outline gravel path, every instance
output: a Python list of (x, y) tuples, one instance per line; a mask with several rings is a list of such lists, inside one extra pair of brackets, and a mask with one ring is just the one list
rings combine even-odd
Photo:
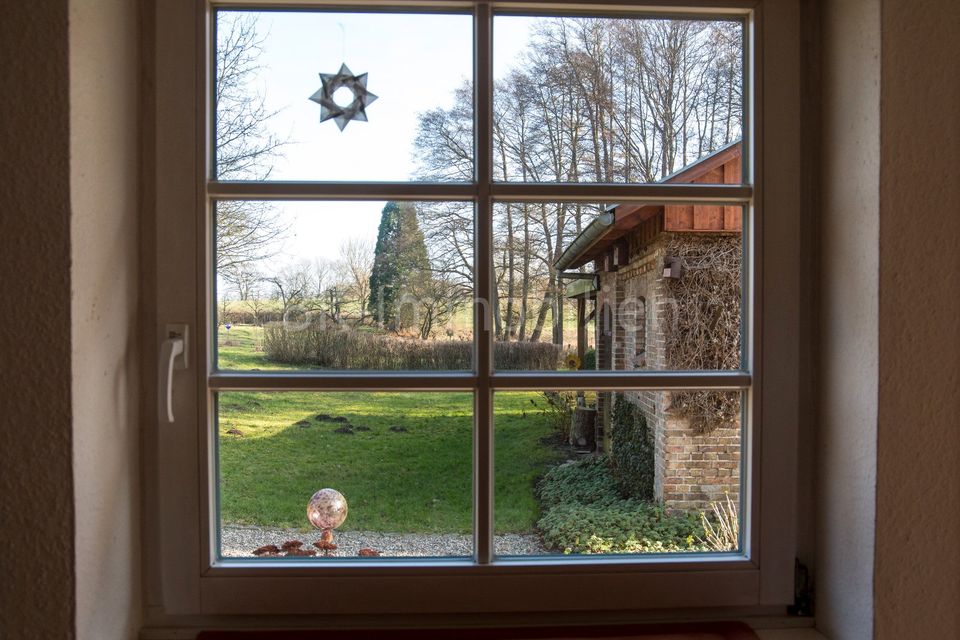
[[(338, 546), (336, 557), (344, 558), (357, 557), (360, 549), (365, 548), (376, 549), (385, 557), (472, 556), (472, 536), (460, 534), (407, 534), (347, 531), (336, 532), (334, 541)], [(269, 544), (280, 545), (287, 540), (302, 540), (305, 548), (312, 548), (311, 543), (319, 539), (319, 531), (302, 532), (294, 529), (284, 529), (250, 526), (224, 525), (221, 532), (222, 556), (227, 557), (250, 557), (254, 549)], [(495, 550), (498, 555), (536, 555), (546, 553), (536, 535), (507, 534), (495, 536)]]

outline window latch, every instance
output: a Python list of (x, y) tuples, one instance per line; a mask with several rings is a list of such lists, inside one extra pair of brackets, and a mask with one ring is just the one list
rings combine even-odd
[(159, 372), (160, 390), (159, 394), (160, 406), (160, 420), (169, 423), (174, 423), (173, 402), (173, 369), (186, 369), (188, 364), (187, 357), (188, 324), (171, 324), (166, 327), (166, 337), (162, 342), (159, 362), (161, 371)]

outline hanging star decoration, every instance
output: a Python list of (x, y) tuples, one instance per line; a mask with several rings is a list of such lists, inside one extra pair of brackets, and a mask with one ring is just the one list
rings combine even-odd
[[(378, 96), (368, 91), (366, 87), (367, 79), (367, 72), (358, 76), (354, 75), (346, 65), (342, 64), (340, 70), (335, 74), (319, 74), (323, 86), (311, 96), (310, 100), (321, 105), (321, 123), (333, 119), (342, 132), (350, 120), (367, 121), (365, 110)], [(348, 88), (353, 94), (353, 99), (349, 105), (343, 106), (336, 103), (333, 98), (334, 93), (341, 88)]]

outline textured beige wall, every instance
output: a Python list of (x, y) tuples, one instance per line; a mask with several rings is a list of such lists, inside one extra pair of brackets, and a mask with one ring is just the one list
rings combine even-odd
[(74, 521), (71, 450), (70, 347), (70, 212), (69, 208), (67, 0), (50, 1), (19, 4), (16, 10), (4, 10), (0, 25), (0, 80), (4, 89), (0, 97), (0, 384), (0, 636), (5, 640), (72, 638), (74, 613), (73, 546)]
[(70, 124), (71, 180), (72, 330), (77, 612), (76, 631), (78, 639), (105, 640), (134, 637), (140, 621), (139, 443), (137, 330), (138, 252), (138, 38), (137, 3), (126, 0), (71, 0), (70, 5)]
[(879, 109), (880, 0), (839, 0), (822, 2), (822, 105), (821, 194), (820, 345), (817, 499), (816, 618), (819, 629), (835, 640), (870, 638), (872, 632), (873, 544), (875, 509), (875, 472), (878, 370), (878, 278), (880, 114)]
[(821, 329), (821, 412), (818, 447), (817, 625), (830, 638), (960, 638), (960, 435), (960, 324), (960, 183), (956, 172), (960, 162), (960, 44), (954, 32), (960, 21), (960, 4), (950, 0), (904, 3), (891, 0), (840, 0), (822, 3), (823, 70)]
[(876, 637), (883, 640), (909, 638), (960, 638), (960, 174), (960, 4), (955, 0), (929, 0), (910, 3), (884, 0), (881, 99), (882, 143), (880, 193), (880, 353), (875, 598)]

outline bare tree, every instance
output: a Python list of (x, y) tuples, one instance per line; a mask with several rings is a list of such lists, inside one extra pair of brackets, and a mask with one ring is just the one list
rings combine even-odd
[(310, 297), (317, 299), (323, 298), (325, 292), (331, 284), (335, 276), (336, 265), (331, 261), (325, 258), (315, 258), (311, 264), (312, 270), (312, 276), (313, 290)]
[(238, 262), (227, 265), (219, 275), (226, 283), (231, 284), (236, 291), (240, 301), (247, 301), (251, 295), (252, 291), (263, 278), (262, 274), (258, 271), (252, 262)]
[(335, 267), (342, 292), (340, 296), (340, 304), (346, 303), (357, 309), (358, 316), (355, 321), (362, 322), (367, 316), (366, 312), (370, 295), (369, 283), (374, 260), (374, 250), (372, 245), (369, 241), (358, 238), (350, 238), (340, 247), (340, 256)]
[[(742, 24), (730, 21), (666, 20), (592, 18), (552, 18), (540, 21), (531, 29), (531, 40), (516, 66), (495, 84), (493, 112), (493, 153), (497, 179), (530, 182), (649, 182), (658, 180), (741, 136)], [(602, 207), (580, 203), (501, 203), (494, 213), (493, 256), (497, 294), (492, 301), (497, 339), (539, 340), (550, 318), (552, 342), (563, 344), (563, 286), (552, 264)], [(463, 87), (454, 94), (454, 107), (421, 113), (417, 142), (421, 177), (432, 180), (471, 179), (472, 93)], [(472, 209), (458, 216), (454, 207), (431, 204), (424, 209), (425, 228), (434, 252), (454, 254), (465, 244), (461, 229), (472, 220)]]
[[(264, 96), (255, 88), (254, 81), (261, 68), (259, 61), (264, 39), (257, 33), (257, 15), (237, 12), (220, 12), (217, 21), (215, 109), (216, 143), (216, 177), (221, 180), (265, 180), (272, 170), (272, 163), (284, 141), (269, 131), (267, 124), (277, 113), (267, 109)], [(287, 230), (269, 203), (244, 201), (219, 201), (216, 206), (216, 248), (218, 273), (229, 279), (243, 266), (273, 254), (277, 242)]]
[(300, 263), (289, 265), (280, 270), (276, 275), (263, 279), (274, 287), (274, 292), (281, 305), (281, 312), (285, 315), (296, 306), (302, 306), (308, 299), (311, 292), (314, 288), (310, 274), (310, 265), (304, 261)]
[(248, 295), (245, 301), (245, 303), (252, 313), (255, 325), (260, 326), (263, 322), (263, 315), (267, 306), (263, 293), (263, 281), (259, 280), (252, 284), (248, 291)]
[(463, 304), (462, 289), (455, 275), (448, 272), (434, 271), (428, 278), (424, 278), (419, 284), (415, 292), (419, 308), (419, 338), (428, 339), (436, 327), (446, 324)]

